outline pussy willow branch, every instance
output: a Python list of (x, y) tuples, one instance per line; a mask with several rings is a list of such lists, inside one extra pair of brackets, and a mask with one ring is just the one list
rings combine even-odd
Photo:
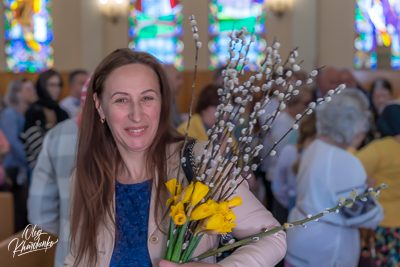
[(374, 190), (370, 192), (365, 193), (359, 196), (355, 197), (355, 199), (350, 199), (346, 200), (343, 204), (339, 204), (334, 207), (309, 218), (308, 217), (302, 220), (290, 223), (286, 223), (282, 226), (271, 230), (267, 230), (258, 234), (244, 239), (229, 245), (223, 247), (211, 252), (204, 253), (196, 257), (191, 259), (191, 261), (198, 261), (223, 252), (250, 242), (256, 242), (262, 237), (274, 234), (280, 231), (291, 228), (292, 226), (296, 226), (303, 225), (311, 221), (314, 221), (321, 217), (325, 216), (327, 212), (331, 213), (344, 207), (349, 204), (354, 203), (354, 201), (362, 199), (368, 196), (373, 192), (378, 193), (383, 187), (379, 186)]
[[(191, 102), (189, 111), (189, 115), (185, 137), (183, 146), (180, 152), (180, 161), (183, 157), (184, 149), (185, 149), (187, 142), (188, 138), (188, 134), (191, 120), (192, 116), (192, 111), (194, 100), (195, 85), (197, 76), (198, 55), (199, 48), (197, 45), (197, 40), (194, 40), (195, 45), (196, 49), (195, 56), (195, 65), (193, 82), (192, 87)], [(179, 180), (181, 168), (178, 168), (178, 172), (177, 177)], [(186, 162), (186, 164), (191, 164), (190, 162)]]

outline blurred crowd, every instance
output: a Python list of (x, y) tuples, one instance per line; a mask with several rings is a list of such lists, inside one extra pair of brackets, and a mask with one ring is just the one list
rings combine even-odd
[[(371, 261), (377, 266), (400, 266), (400, 213), (396, 210), (400, 203), (400, 102), (394, 99), (394, 92), (390, 81), (382, 78), (375, 80), (369, 88), (362, 88), (362, 81), (357, 81), (350, 70), (327, 67), (319, 72), (313, 84), (307, 84), (308, 73), (298, 72), (290, 78), (294, 85), (298, 80), (305, 84), (298, 94), (287, 100), (286, 107), (275, 120), (267, 132), (262, 130), (262, 126), (272, 122), (267, 117), (279, 108), (278, 94), (286, 89), (276, 84), (270, 96), (271, 102), (265, 108), (266, 113), (258, 119), (260, 133), (256, 142), (261, 140), (264, 147), (259, 157), (266, 158), (248, 181), (252, 191), (281, 224), (302, 219), (309, 214), (316, 214), (336, 205), (342, 196), (348, 197), (354, 188), (360, 193), (385, 182), (388, 186), (377, 201), (371, 200), (361, 202), (342, 214), (323, 217), (319, 222), (312, 222), (307, 229), (297, 228), (287, 230), (288, 253), (281, 266), (330, 266), (330, 260), (340, 258), (343, 266), (365, 266), (362, 260)], [(60, 101), (63, 82), (61, 75), (53, 69), (40, 74), (36, 82), (22, 78), (11, 81), (2, 99), (3, 107), (0, 116), (0, 191), (10, 191), (14, 198), (15, 232), (23, 230), (29, 222), (59, 237), (55, 266), (61, 266), (68, 252), (70, 193), (69, 182), (75, 163), (75, 157), (80, 124), (80, 114), (84, 104), (86, 88), (90, 79), (89, 73), (84, 70), (72, 71), (69, 77), (69, 96)], [(203, 88), (197, 98), (188, 135), (199, 141), (208, 141), (207, 131), (213, 127), (219, 99), (218, 90), (223, 84), (222, 68), (216, 70), (208, 85)], [(180, 114), (177, 101), (181, 90), (191, 90), (183, 87), (183, 74), (173, 66), (165, 66), (171, 87), (173, 108), (170, 121), (180, 133), (185, 134), (187, 126), (187, 114)], [(337, 88), (341, 84), (346, 84), (347, 89), (302, 119), (297, 130), (286, 133), (296, 123), (298, 114), (302, 114), (310, 104), (327, 95), (331, 89)], [(242, 118), (248, 118), (235, 130), (234, 139), (239, 140), (242, 129), (247, 127), (254, 106), (248, 105)], [(269, 150), (282, 136), (285, 136), (275, 148), (276, 156), (266, 157)]]

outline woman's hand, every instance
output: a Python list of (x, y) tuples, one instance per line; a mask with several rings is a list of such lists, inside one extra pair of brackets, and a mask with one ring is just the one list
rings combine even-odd
[(163, 260), (158, 264), (158, 267), (222, 267), (221, 265), (208, 263), (198, 262), (193, 262), (182, 264), (174, 263), (169, 261)]

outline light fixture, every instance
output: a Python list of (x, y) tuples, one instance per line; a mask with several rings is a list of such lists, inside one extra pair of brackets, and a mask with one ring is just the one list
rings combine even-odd
[(293, 4), (293, 0), (266, 0), (266, 5), (268, 10), (271, 10), (273, 14), (279, 18), (282, 18), (286, 12), (290, 10)]
[(128, 12), (128, 10), (129, 0), (99, 0), (101, 12), (114, 23), (117, 23), (122, 17), (127, 16)]

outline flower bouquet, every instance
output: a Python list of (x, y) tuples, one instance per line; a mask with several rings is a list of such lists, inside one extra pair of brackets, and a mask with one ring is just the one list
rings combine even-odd
[[(205, 234), (212, 235), (225, 235), (231, 232), (235, 225), (236, 216), (234, 212), (236, 207), (242, 204), (241, 198), (235, 195), (239, 186), (247, 179), (251, 177), (250, 171), (255, 171), (265, 158), (276, 154), (275, 148), (282, 139), (291, 132), (298, 129), (298, 122), (305, 116), (311, 114), (317, 105), (330, 101), (332, 96), (339, 93), (346, 88), (343, 84), (336, 88), (329, 91), (327, 95), (310, 104), (304, 112), (296, 116), (296, 121), (293, 125), (269, 150), (264, 157), (255, 162), (263, 148), (262, 142), (269, 132), (276, 118), (286, 106), (285, 102), (293, 96), (298, 94), (304, 84), (299, 80), (293, 83), (292, 75), (300, 69), (301, 62), (297, 63), (298, 53), (296, 48), (291, 51), (286, 59), (282, 60), (279, 52), (280, 44), (275, 41), (266, 50), (265, 54), (253, 76), (242, 84), (238, 82), (249, 63), (247, 56), (251, 45), (255, 40), (255, 36), (248, 34), (245, 27), (241, 30), (232, 32), (229, 36), (231, 40), (229, 49), (230, 55), (226, 60), (226, 67), (222, 74), (224, 78), (224, 86), (217, 91), (220, 98), (220, 103), (215, 114), (216, 121), (213, 127), (207, 132), (208, 140), (205, 144), (203, 154), (195, 159), (197, 166), (194, 172), (194, 179), (187, 188), (182, 188), (182, 183), (176, 179), (170, 180), (166, 185), (171, 195), (166, 204), (170, 209), (170, 222), (164, 259), (178, 263), (184, 263), (190, 261), (197, 261), (233, 248), (249, 242), (257, 242), (260, 238), (294, 226), (301, 225), (305, 228), (305, 223), (318, 220), (318, 218), (332, 212), (338, 212), (340, 208), (351, 205), (358, 199), (362, 200), (369, 195), (377, 197), (380, 189), (387, 186), (383, 184), (375, 190), (371, 189), (365, 194), (357, 196), (357, 192), (353, 191), (349, 199), (341, 198), (337, 206), (326, 210), (316, 215), (309, 215), (301, 221), (289, 223), (275, 229), (260, 230), (260, 233), (237, 242), (233, 239), (225, 246), (213, 251), (192, 258), (194, 252), (200, 241)], [(189, 15), (196, 47), (196, 61), (189, 118), (184, 145), (181, 151), (181, 162), (185, 164), (186, 160), (183, 154), (187, 141), (194, 96), (193, 95), (196, 77), (198, 52), (202, 45), (199, 41), (198, 31), (194, 15)], [(254, 107), (247, 127), (241, 130), (241, 135), (236, 142), (233, 134), (234, 130), (246, 121), (243, 117), (246, 106), (252, 103)], [(271, 101), (270, 95), (276, 95), (279, 101), (279, 106), (273, 113), (262, 116), (265, 112), (265, 108)], [(311, 72), (305, 83), (310, 84), (318, 73), (319, 68)], [(274, 85), (282, 86), (285, 90), (281, 92), (274, 89)], [(260, 130), (255, 131), (257, 123), (261, 124)], [(260, 123), (260, 116), (267, 118)]]

